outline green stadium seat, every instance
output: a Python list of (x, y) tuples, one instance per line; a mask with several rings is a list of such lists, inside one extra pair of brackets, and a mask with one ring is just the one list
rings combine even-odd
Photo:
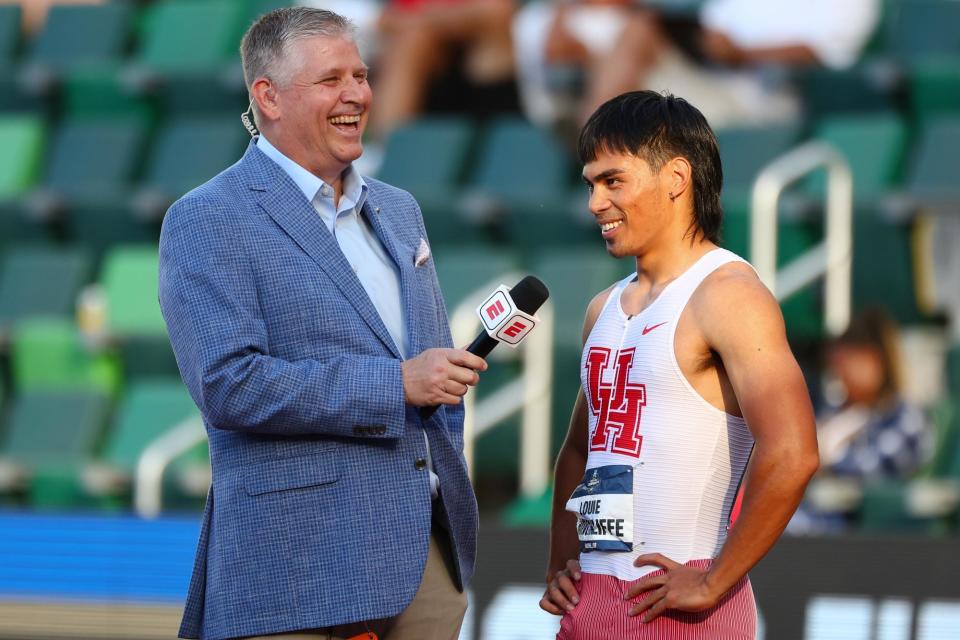
[(110, 250), (105, 257), (101, 272), (100, 282), (105, 293), (107, 308), (107, 332), (116, 343), (120, 351), (126, 377), (165, 375), (179, 375), (159, 306), (157, 290), (158, 274), (158, 251), (156, 246), (119, 246)]
[(886, 112), (896, 108), (896, 83), (891, 75), (885, 71), (881, 65), (867, 64), (843, 70), (812, 67), (808, 69), (794, 71), (796, 85), (804, 105), (804, 114), (807, 119), (815, 121), (825, 116), (861, 113)]
[(907, 191), (912, 198), (922, 206), (935, 208), (945, 206), (953, 210), (960, 199), (960, 182), (958, 182), (956, 169), (960, 164), (960, 114), (953, 116), (932, 118), (925, 123), (913, 156), (907, 181)]
[[(241, 111), (246, 104), (245, 89), (236, 74), (237, 45), (246, 26), (244, 22), (246, 11), (245, 3), (232, 0), (165, 0), (148, 6), (144, 13), (139, 46), (123, 76), (124, 84), (138, 92), (152, 94), (165, 108), (180, 111), (192, 111), (234, 107)], [(167, 85), (175, 85), (177, 90), (166, 90)]]
[(27, 201), (34, 216), (60, 218), (68, 239), (91, 248), (97, 256), (111, 245), (123, 242), (151, 242), (156, 240), (156, 228), (133, 218), (126, 206), (131, 183), (141, 162), (147, 135), (146, 121), (134, 113), (110, 117), (81, 118), (66, 122), (55, 134), (46, 171), (40, 186)]
[(911, 66), (909, 82), (909, 98), (912, 112), (918, 120), (925, 121), (933, 117), (960, 114), (960, 48), (951, 56), (941, 56), (918, 61)]
[(132, 204), (135, 214), (145, 221), (157, 223), (173, 201), (216, 175), (240, 159), (249, 138), (238, 122), (237, 114), (223, 114), (212, 116), (185, 116), (177, 118), (170, 122), (159, 132), (151, 149), (144, 178)]
[(246, 27), (242, 23), (245, 14), (243, 3), (232, 0), (165, 0), (149, 5), (143, 18), (143, 28), (140, 47), (134, 57), (135, 62), (161, 72), (189, 73), (219, 71), (236, 51), (238, 36)]
[(0, 5), (0, 111), (29, 110), (33, 106), (24, 101), (22, 93), (19, 89), (17, 78), (14, 72), (21, 38), (21, 7), (16, 4), (7, 3)]
[(198, 415), (197, 409), (185, 387), (177, 378), (146, 378), (131, 383), (118, 408), (99, 456), (88, 466), (83, 475), (84, 490), (93, 495), (129, 497), (133, 476), (139, 459), (146, 447), (163, 434), (187, 419)]
[(34, 316), (50, 316), (58, 318), (73, 318), (77, 294), (92, 276), (92, 266), (90, 256), (83, 249), (30, 247), (19, 247), (10, 250), (4, 255), (0, 264), (0, 333), (8, 332), (14, 324)]
[(515, 254), (508, 250), (481, 245), (472, 245), (455, 249), (438, 248), (434, 253), (434, 258), (440, 283), (448, 313), (452, 314), (461, 301), (479, 288), (488, 286), (494, 281), (511, 286), (515, 283), (505, 281), (503, 276), (508, 273), (519, 273), (519, 263)]
[(907, 220), (891, 220), (879, 214), (871, 207), (858, 206), (854, 209), (852, 283), (852, 303), (854, 312), (873, 306), (881, 306), (889, 310), (900, 324), (916, 324), (930, 320), (920, 309), (917, 294), (913, 241), (914, 222)]
[[(378, 178), (388, 183), (409, 191), (415, 196), (423, 212), (426, 227), (432, 241), (437, 244), (465, 244), (481, 241), (483, 237), (480, 226), (465, 218), (456, 207), (459, 190), (462, 184), (476, 133), (474, 123), (465, 118), (425, 118), (400, 127), (390, 135), (385, 148), (383, 161), (377, 173)], [(431, 162), (421, 162), (421, 158), (430, 158)]]
[(34, 115), (15, 115), (7, 114), (0, 117), (0, 136), (4, 140), (5, 152), (0, 157), (0, 200), (20, 196), (35, 182), (39, 175), (45, 140), (45, 127), (42, 119)]
[(716, 131), (724, 173), (724, 197), (746, 199), (754, 180), (761, 169), (794, 146), (799, 136), (798, 127), (790, 125), (778, 126), (729, 128)]
[(54, 5), (50, 8), (44, 27), (32, 42), (21, 78), (29, 90), (45, 94), (58, 85), (63, 75), (74, 69), (106, 66), (115, 73), (127, 43), (132, 7), (124, 2), (111, 2), (98, 5)]
[(21, 8), (15, 4), (0, 5), (0, 68), (12, 68), (21, 39)]
[(45, 141), (45, 126), (42, 118), (35, 115), (0, 114), (0, 139), (4, 140), (4, 153), (0, 155), (0, 246), (19, 241), (44, 239), (48, 234), (43, 227), (28, 220), (19, 205), (19, 200), (36, 182), (39, 176)]
[(0, 495), (28, 496), (31, 505), (44, 507), (73, 505), (83, 502), (73, 483), (77, 468), (94, 453), (103, 430), (109, 410), (109, 401), (105, 395), (87, 391), (36, 391), (21, 394), (14, 399), (5, 435), (0, 440)]
[(948, 0), (901, 0), (888, 5), (889, 14), (885, 20), (886, 32), (883, 36), (885, 53), (902, 62), (911, 62), (931, 55), (956, 54), (960, 49), (960, 31), (957, 27), (960, 22), (960, 3)]
[[(875, 200), (894, 187), (899, 179), (907, 141), (907, 131), (905, 123), (895, 113), (873, 113), (869, 114), (853, 114), (824, 118), (817, 126), (814, 137), (835, 147), (847, 158), (853, 174), (855, 198), (859, 201)], [(821, 174), (808, 187), (817, 194), (823, 194), (826, 183)]]
[(44, 390), (82, 390), (95, 391), (112, 397), (120, 386), (120, 368), (116, 357), (109, 353), (98, 352), (88, 348), (74, 323), (65, 319), (32, 318), (17, 325), (12, 333), (10, 355), (13, 384), (19, 393)]
[(547, 229), (540, 228), (545, 213), (550, 217), (549, 224), (557, 224), (554, 212), (571, 210), (567, 199), (573, 175), (572, 162), (569, 154), (549, 133), (519, 118), (505, 117), (493, 121), (486, 131), (477, 155), (477, 164), (474, 168), (468, 184), (466, 197), (461, 206), (466, 215), (482, 220), (505, 224), (512, 239), (521, 239), (528, 234), (549, 233)]

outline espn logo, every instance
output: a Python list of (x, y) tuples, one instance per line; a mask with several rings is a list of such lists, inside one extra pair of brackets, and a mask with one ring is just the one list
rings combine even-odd
[(498, 299), (492, 304), (486, 308), (486, 313), (490, 320), (494, 320), (506, 311), (506, 307), (504, 305), (502, 300)]
[(509, 294), (509, 289), (502, 285), (476, 308), (476, 312), (488, 335), (498, 341), (514, 347), (518, 345), (537, 324), (537, 318), (519, 310)]

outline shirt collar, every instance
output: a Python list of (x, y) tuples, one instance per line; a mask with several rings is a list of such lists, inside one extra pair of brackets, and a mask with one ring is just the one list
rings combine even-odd
[[(308, 201), (312, 203), (320, 190), (326, 187), (332, 202), (333, 187), (289, 158), (272, 145), (266, 137), (261, 133), (257, 139), (256, 145), (260, 150), (283, 169), (287, 173), (304, 195)], [(346, 205), (358, 210), (362, 208), (368, 188), (362, 177), (352, 164), (347, 167), (343, 175), (343, 189), (340, 205), (337, 209), (343, 210)]]

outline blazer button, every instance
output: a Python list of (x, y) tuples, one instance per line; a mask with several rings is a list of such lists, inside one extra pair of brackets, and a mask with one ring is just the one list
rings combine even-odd
[(427, 463), (426, 459), (422, 458), (417, 458), (414, 464), (415, 469), (419, 471), (424, 469), (427, 467)]

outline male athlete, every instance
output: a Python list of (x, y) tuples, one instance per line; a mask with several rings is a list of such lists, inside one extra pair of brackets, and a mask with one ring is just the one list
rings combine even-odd
[[(637, 272), (594, 297), (586, 312), (581, 370), (582, 389), (577, 398), (568, 433), (557, 460), (547, 588), (539, 606), (562, 617), (559, 640), (711, 638), (754, 638), (757, 614), (747, 571), (772, 547), (795, 510), (818, 463), (813, 413), (802, 374), (789, 348), (778, 304), (746, 261), (718, 246), (722, 173), (716, 140), (701, 112), (682, 99), (647, 91), (624, 94), (605, 103), (592, 115), (580, 135), (579, 150), (590, 203), (610, 255), (636, 257)], [(745, 483), (742, 512), (728, 532), (731, 509), (742, 479)]]

